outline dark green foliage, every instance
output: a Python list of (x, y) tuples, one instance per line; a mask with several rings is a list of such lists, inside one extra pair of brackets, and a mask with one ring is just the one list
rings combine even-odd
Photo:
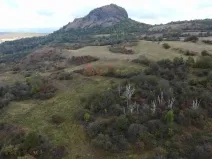
[(126, 131), (129, 125), (129, 122), (127, 118), (125, 117), (127, 116), (122, 115), (121, 116), (117, 118), (114, 124), (114, 129), (118, 130), (116, 131), (125, 132)]
[(201, 56), (203, 57), (199, 57), (196, 62), (194, 66), (194, 67), (199, 68), (205, 69), (210, 68), (212, 68), (212, 57), (208, 56)]
[(26, 78), (26, 82), (17, 82), (14, 84), (6, 86), (7, 85), (0, 87), (0, 108), (2, 108), (8, 105), (10, 101), (19, 100), (26, 100), (31, 98), (44, 99), (48, 99), (54, 96), (56, 91), (56, 88), (51, 84), (40, 77), (40, 76), (35, 75)]
[(73, 56), (70, 60), (69, 58), (68, 63), (70, 63), (72, 65), (80, 65), (93, 62), (99, 60), (97, 57), (89, 56), (90, 55), (86, 56)]
[(147, 133), (147, 127), (144, 126), (140, 124), (131, 124), (128, 129), (127, 135), (129, 136), (128, 139), (129, 137), (129, 141), (134, 142), (138, 141), (138, 139), (139, 141), (142, 135), (143, 134)]
[(51, 79), (64, 80), (72, 80), (73, 78), (73, 74), (68, 72), (63, 71), (59, 71), (61, 72), (52, 73), (50, 76)]
[[(192, 57), (187, 60), (180, 58), (175, 58), (172, 60), (165, 59), (157, 62), (151, 62), (146, 70), (130, 78), (119, 86), (111, 88), (101, 93), (95, 93), (81, 102), (87, 110), (81, 114), (90, 113), (94, 120), (85, 122), (87, 132), (95, 145), (109, 151), (116, 152), (128, 149), (129, 147), (137, 149), (139, 146), (142, 150), (152, 150), (157, 147), (162, 147), (161, 151), (157, 150), (156, 157), (166, 157), (175, 155), (178, 157), (188, 157), (187, 152), (194, 150), (193, 145), (187, 145), (181, 149), (181, 147), (174, 148), (178, 145), (174, 141), (173, 146), (171, 140), (182, 133), (181, 129), (184, 130), (191, 126), (199, 130), (204, 128), (206, 122), (211, 115), (212, 110), (211, 108), (212, 104), (210, 76), (210, 69), (200, 69), (192, 68), (199, 62), (195, 62)], [(129, 83), (135, 90), (130, 100), (127, 101), (125, 97), (126, 93), (126, 84)], [(201, 71), (204, 76), (202, 76), (204, 79), (193, 81), (190, 78), (190, 74), (196, 75), (200, 73)], [(104, 143), (108, 143), (108, 147), (105, 147)], [(199, 144), (193, 143), (197, 146)]]
[(113, 52), (114, 53), (130, 54), (134, 54), (134, 51), (130, 49), (126, 49), (124, 46), (118, 45), (113, 45), (115, 46), (111, 46), (109, 47), (109, 51)]
[(132, 62), (144, 65), (148, 66), (152, 63), (151, 62), (147, 57), (141, 55), (141, 56), (138, 57), (140, 58), (132, 60)]
[(212, 41), (210, 40), (202, 40), (202, 42), (204, 42), (206, 44), (212, 44)]
[(207, 50), (203, 50), (201, 53), (202, 56), (210, 56), (210, 55)]
[(193, 66), (195, 62), (194, 58), (192, 57), (188, 57), (187, 61), (186, 59), (186, 64), (189, 66)]
[(63, 158), (66, 153), (65, 147), (63, 146), (59, 146), (57, 147), (50, 143), (47, 139), (40, 135), (34, 132), (31, 132), (27, 133), (22, 129), (13, 125), (6, 124), (1, 122), (0, 127), (0, 141), (1, 139), (0, 148), (0, 158), (8, 159), (17, 158), (20, 156), (30, 155), (35, 158), (44, 159), (50, 158), (53, 159), (59, 159)]
[(163, 46), (164, 49), (169, 49), (171, 47), (168, 43), (164, 43)]
[(166, 119), (167, 124), (172, 124), (174, 120), (174, 115), (173, 110), (169, 110), (166, 114), (165, 117), (165, 121)]
[(113, 145), (111, 141), (111, 139), (108, 135), (98, 134), (98, 135), (94, 140), (93, 138), (92, 143), (96, 146), (100, 148), (102, 148), (106, 150), (110, 150), (111, 149)]
[(186, 37), (184, 40), (186, 42), (190, 41), (195, 43), (196, 42), (200, 39), (198, 37), (193, 35), (193, 36)]
[(58, 124), (57, 125), (62, 123), (66, 120), (60, 115), (56, 114), (57, 115), (53, 115), (51, 118), (51, 122), (54, 124)]

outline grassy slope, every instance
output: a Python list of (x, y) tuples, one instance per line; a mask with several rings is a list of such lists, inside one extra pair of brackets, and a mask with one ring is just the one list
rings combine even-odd
[(212, 45), (208, 45), (200, 42), (196, 43), (188, 42), (182, 42), (176, 41), (174, 42), (166, 42), (168, 43), (174, 48), (181, 48), (185, 50), (189, 50), (194, 51), (201, 53), (203, 50), (207, 50), (208, 52), (212, 54)]
[[(69, 156), (66, 158), (74, 158), (78, 155), (83, 156), (87, 159), (89, 155), (94, 156), (98, 159), (101, 154), (97, 153), (92, 147), (86, 137), (82, 127), (77, 123), (73, 120), (74, 116), (74, 112), (80, 108), (79, 100), (81, 96), (85, 96), (89, 94), (93, 91), (98, 91), (103, 90), (108, 88), (109, 84), (109, 80), (102, 78), (98, 78), (94, 80), (89, 80), (78, 77), (75, 80), (67, 84), (68, 88), (65, 92), (61, 92), (54, 98), (47, 101), (34, 101), (32, 100), (20, 102), (14, 102), (9, 105), (0, 116), (0, 121), (10, 122), (16, 124), (23, 126), (28, 129), (36, 130), (37, 131), (48, 136), (55, 144), (59, 144), (66, 145), (69, 151)], [(53, 114), (60, 114), (67, 120), (62, 125), (58, 126), (52, 125), (49, 121)]]
[[(80, 97), (85, 97), (95, 91), (100, 91), (109, 88), (111, 84), (111, 79), (117, 83), (119, 80), (110, 78), (100, 77), (85, 78), (85, 77), (78, 75), (73, 80), (60, 83), (61, 91), (52, 99), (45, 101), (32, 100), (19, 102), (12, 102), (0, 115), (0, 121), (15, 123), (29, 129), (35, 130), (49, 137), (52, 143), (66, 145), (70, 154), (64, 159), (74, 159), (78, 155), (85, 159), (90, 158), (97, 159), (101, 158), (108, 159), (129, 158), (129, 155), (119, 156), (121, 155), (114, 156), (93, 148), (90, 143), (81, 125), (74, 120), (74, 114), (80, 107)], [(94, 63), (94, 66), (108, 65), (110, 64), (115, 66), (122, 72), (130, 72), (142, 69), (141, 66), (127, 62), (126, 59), (132, 59), (136, 58), (140, 55), (144, 55), (153, 60), (159, 60), (165, 58), (173, 58), (177, 56), (183, 56), (178, 53), (171, 50), (164, 50), (160, 44), (144, 41), (140, 41), (138, 46), (132, 48), (136, 51), (136, 55), (126, 55), (110, 53), (107, 47), (87, 47), (73, 51), (68, 51), (63, 54), (69, 57), (73, 56), (89, 55), (101, 57), (101, 60)], [(65, 117), (66, 121), (59, 126), (54, 125), (49, 122), (53, 114), (60, 114)], [(14, 75), (10, 73), (7, 73), (8, 79), (12, 79), (15, 77), (20, 80), (23, 79), (18, 75)], [(66, 71), (71, 71), (81, 68), (85, 66), (75, 67), (67, 68)], [(183, 46), (183, 44), (176, 42), (170, 42), (170, 45), (178, 45)], [(131, 156), (131, 158), (140, 158), (137, 156)], [(143, 159), (148, 153), (142, 156)], [(188, 46), (188, 43), (184, 44)]]
[[(64, 55), (67, 57), (75, 56), (90, 55), (98, 57), (103, 60), (130, 60), (138, 58), (140, 55), (144, 55), (150, 59), (153, 60), (158, 60), (166, 58), (174, 59), (172, 58), (177, 57), (184, 56), (177, 52), (170, 49), (169, 50), (165, 50), (161, 45), (156, 42), (144, 41), (139, 41), (138, 45), (133, 47), (133, 50), (137, 53), (133, 55), (120, 54), (116, 53), (111, 53), (108, 48), (108, 46), (89, 46), (76, 50), (70, 50), (65, 52)], [(174, 47), (178, 47), (179, 44), (183, 45), (184, 42), (170, 42), (170, 45)], [(185, 45), (188, 45), (188, 49), (190, 47), (189, 43), (185, 43)], [(201, 44), (202, 47), (200, 48), (204, 48), (204, 44)]]

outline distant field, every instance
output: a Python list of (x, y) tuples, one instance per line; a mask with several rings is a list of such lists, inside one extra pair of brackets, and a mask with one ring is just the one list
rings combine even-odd
[(204, 50), (206, 50), (210, 53), (212, 54), (212, 45), (205, 44), (200, 42), (195, 43), (189, 42), (183, 42), (176, 41), (172, 42), (166, 42), (169, 43), (172, 48), (180, 48), (186, 50), (194, 51), (200, 53)]
[[(102, 60), (126, 60), (126, 61), (135, 59), (142, 55), (146, 56), (147, 57), (152, 60), (158, 60), (166, 58), (172, 59), (175, 57), (187, 57), (171, 49), (165, 50), (162, 46), (162, 42), (161, 44), (155, 43), (157, 42), (143, 41), (144, 40), (140, 41), (139, 42), (137, 46), (133, 46), (132, 48), (135, 52), (135, 54), (131, 55), (117, 53), (113, 53), (109, 51), (108, 46), (89, 46), (76, 50), (70, 50), (63, 53), (66, 57), (79, 56), (88, 55), (95, 56), (101, 59)], [(192, 46), (197, 44), (195, 44), (180, 42), (169, 42), (169, 44), (173, 47), (187, 48), (188, 50), (192, 50), (194, 46)], [(204, 44), (200, 44), (200, 46), (195, 46), (200, 48), (196, 51), (202, 51), (207, 46)], [(212, 47), (208, 46), (207, 45), (209, 51)]]
[(47, 34), (37, 33), (7, 33), (1, 32), (0, 35), (0, 43), (2, 42), (16, 40), (16, 39), (27, 38), (37, 36), (43, 36)]

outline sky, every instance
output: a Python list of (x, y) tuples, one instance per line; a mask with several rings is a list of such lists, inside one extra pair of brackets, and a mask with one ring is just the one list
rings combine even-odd
[(212, 18), (212, 0), (0, 0), (0, 31), (5, 30), (11, 29), (30, 28), (54, 28), (56, 29), (61, 27), (72, 21), (76, 18), (82, 17), (88, 14), (90, 10), (105, 5), (113, 3), (125, 8), (128, 13), (130, 18), (142, 22), (150, 24), (158, 24), (165, 23), (173, 21), (184, 20), (199, 19)]

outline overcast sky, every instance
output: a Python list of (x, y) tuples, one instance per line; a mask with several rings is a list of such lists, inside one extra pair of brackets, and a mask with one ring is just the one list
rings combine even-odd
[(129, 17), (135, 20), (151, 24), (155, 24), (166, 23), (171, 21), (182, 20), (199, 19), (212, 18), (212, 0), (0, 0), (0, 29), (23, 28), (57, 28), (61, 27), (76, 18), (84, 16), (91, 10), (98, 7), (112, 3), (119, 5), (123, 7), (128, 11)]

